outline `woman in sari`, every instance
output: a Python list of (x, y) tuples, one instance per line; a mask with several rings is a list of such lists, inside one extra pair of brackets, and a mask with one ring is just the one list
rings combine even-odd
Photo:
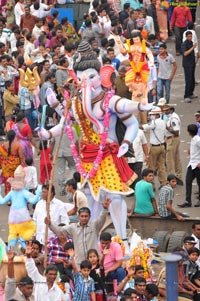
[(15, 131), (11, 130), (7, 132), (7, 141), (0, 146), (0, 167), (2, 171), (1, 174), (0, 181), (1, 179), (1, 184), (4, 183), (5, 185), (5, 196), (9, 192), (11, 187), (9, 182), (7, 182), (8, 178), (13, 177), (16, 169), (19, 165), (24, 163), (24, 156), (23, 152), (22, 147), (19, 142), (14, 141), (16, 136)]
[(67, 17), (63, 17), (65, 18), (62, 18), (61, 23), (63, 35), (67, 37), (68, 41), (68, 44), (74, 43), (78, 41), (79, 39), (78, 35), (77, 35), (73, 25), (70, 23)]
[(16, 141), (17, 141), (21, 144), (25, 158), (33, 158), (33, 153), (32, 146), (33, 146), (38, 150), (39, 150), (38, 146), (34, 138), (33, 137), (31, 128), (29, 125), (24, 113), (23, 112), (19, 112), (16, 119), (16, 123), (14, 124), (13, 129), (15, 131), (16, 135)]

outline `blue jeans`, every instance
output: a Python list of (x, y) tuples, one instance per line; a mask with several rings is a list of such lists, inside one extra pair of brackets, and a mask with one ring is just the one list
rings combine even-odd
[(113, 279), (111, 280), (116, 279), (117, 279), (118, 284), (119, 283), (124, 279), (126, 275), (125, 270), (121, 267), (119, 268), (118, 268), (114, 271), (108, 273), (107, 277), (109, 278), (107, 279)]
[(163, 97), (164, 97), (164, 86), (165, 88), (165, 94), (166, 102), (169, 103), (170, 99), (170, 95), (171, 81), (168, 79), (164, 79), (158, 78), (157, 81), (157, 98), (158, 100)]

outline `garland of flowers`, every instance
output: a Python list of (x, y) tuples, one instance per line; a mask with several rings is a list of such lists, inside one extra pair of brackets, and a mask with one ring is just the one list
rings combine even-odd
[(101, 135), (101, 140), (99, 145), (99, 149), (95, 160), (92, 169), (87, 173), (84, 169), (81, 164), (81, 159), (77, 150), (76, 146), (73, 132), (72, 127), (71, 116), (70, 112), (68, 112), (67, 121), (67, 126), (66, 128), (68, 137), (70, 142), (70, 146), (75, 163), (76, 167), (78, 171), (84, 179), (88, 179), (93, 178), (96, 174), (99, 166), (103, 158), (103, 152), (104, 148), (105, 148), (109, 130), (110, 114), (109, 103), (111, 98), (114, 94), (114, 90), (111, 90), (106, 93), (105, 99), (103, 104), (103, 108), (105, 112), (103, 123), (104, 128), (104, 132)]

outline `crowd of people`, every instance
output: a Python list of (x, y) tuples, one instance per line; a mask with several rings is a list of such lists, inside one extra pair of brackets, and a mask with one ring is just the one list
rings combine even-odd
[[(6, 282), (0, 283), (4, 300), (58, 301), (64, 300), (99, 301), (120, 298), (120, 301), (139, 301), (166, 300), (165, 269), (161, 270), (157, 281), (152, 277), (146, 278), (143, 263), (132, 265), (128, 260), (124, 261), (123, 250), (118, 242), (113, 242), (109, 232), (100, 232), (106, 220), (111, 202), (108, 197), (94, 206), (92, 202), (88, 186), (81, 187), (81, 176), (74, 161), (69, 139), (65, 133), (62, 138), (50, 136), (49, 141), (40, 139), (38, 129), (44, 127), (47, 131), (59, 125), (60, 117), (56, 108), (48, 103), (49, 88), (54, 92), (59, 103), (65, 105), (66, 93), (71, 94), (72, 81), (75, 77), (74, 63), (79, 63), (77, 57), (84, 52), (92, 52), (100, 66), (112, 66), (111, 86), (117, 96), (138, 101), (141, 97), (143, 70), (139, 69), (140, 63), (147, 61), (149, 75), (148, 80), (148, 92), (145, 85), (143, 96), (147, 92), (147, 102), (157, 104), (148, 113), (144, 112), (135, 115), (140, 125), (135, 139), (126, 157), (129, 166), (138, 177), (130, 186), (134, 191), (133, 201), (127, 216), (146, 216), (159, 215), (161, 219), (176, 219), (183, 222), (189, 215), (176, 211), (173, 206), (175, 185), (184, 185), (184, 179), (180, 154), (180, 137), (181, 123), (179, 115), (175, 112), (177, 105), (171, 103), (170, 91), (177, 68), (176, 58), (167, 51), (168, 37), (174, 33), (176, 57), (182, 55), (182, 62), (185, 78), (185, 91), (183, 97), (185, 103), (191, 103), (195, 97), (195, 68), (199, 57), (197, 36), (195, 31), (196, 11), (197, 5), (189, 5), (182, 0), (170, 6), (170, 2), (153, 0), (138, 4), (138, 8), (132, 8), (132, 3), (126, 2), (120, 7), (118, 1), (97, 0), (91, 1), (88, 13), (83, 14), (83, 24), (76, 29), (67, 17), (59, 18), (59, 11), (51, 11), (55, 4), (45, 4), (37, 0), (1, 1), (0, 28), (0, 138), (2, 142), (0, 146), (0, 175), (1, 193), (0, 204), (8, 204), (10, 206)], [(181, 259), (178, 263), (178, 282), (179, 301), (200, 300), (200, 245), (200, 225), (197, 221), (192, 228), (192, 235), (185, 237), (183, 246), (177, 246), (172, 253), (181, 255)], [(188, 125), (187, 130), (190, 137), (190, 157), (185, 178), (185, 201), (178, 206), (182, 208), (192, 207), (192, 185), (195, 177), (198, 185), (198, 200), (194, 207), (200, 207), (200, 110), (194, 113), (194, 122)], [(21, 243), (25, 262), (26, 273), (18, 280), (14, 268), (16, 255), (13, 247), (18, 239)], [(18, 208), (20, 212), (18, 223), (26, 223), (35, 234), (30, 241), (26, 241), (28, 231), (25, 227), (21, 233), (11, 225)], [(56, 162), (56, 178), (53, 183), (58, 185), (60, 195), (67, 199), (65, 203), (56, 197), (55, 185), (49, 185), (53, 165), (52, 159), (59, 144)], [(75, 144), (79, 144), (80, 130), (72, 117)], [(130, 83), (127, 75), (134, 64), (136, 80), (131, 76), (134, 86)], [(157, 198), (155, 180), (157, 174), (160, 185)], [(139, 40), (134, 50), (131, 39)], [(39, 155), (39, 172), (34, 162)], [(48, 216), (46, 206), (47, 200), (51, 201)], [(101, 99), (97, 97), (92, 100), (92, 106)], [(34, 75), (34, 81), (29, 81), (29, 74)], [(102, 75), (102, 87), (106, 84)], [(48, 225), (47, 238), (44, 231)], [(41, 194), (39, 184), (43, 184)], [(21, 196), (20, 202), (15, 198)], [(22, 170), (17, 170), (21, 164)]]

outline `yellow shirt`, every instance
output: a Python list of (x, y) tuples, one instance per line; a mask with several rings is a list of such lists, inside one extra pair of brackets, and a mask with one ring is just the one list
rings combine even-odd
[(15, 95), (8, 90), (6, 89), (3, 95), (4, 107), (5, 112), (5, 116), (7, 116), (12, 115), (13, 111), (13, 109), (15, 106), (15, 105), (19, 103), (19, 99), (17, 95)]

